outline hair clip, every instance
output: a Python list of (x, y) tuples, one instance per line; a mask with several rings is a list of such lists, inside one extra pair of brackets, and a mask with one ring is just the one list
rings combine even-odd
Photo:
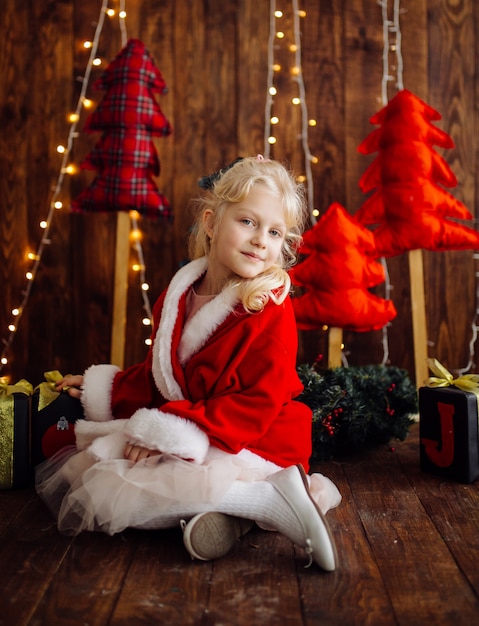
[(219, 180), (224, 173), (230, 169), (237, 163), (243, 160), (243, 157), (238, 157), (237, 159), (228, 165), (221, 169), (209, 175), (204, 176), (200, 178), (198, 182), (199, 186), (203, 189), (209, 189), (213, 188), (214, 184)]

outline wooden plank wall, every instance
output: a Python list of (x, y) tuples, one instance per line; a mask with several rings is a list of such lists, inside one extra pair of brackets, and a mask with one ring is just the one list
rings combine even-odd
[[(127, 0), (127, 34), (146, 43), (169, 87), (169, 94), (160, 98), (160, 106), (174, 127), (173, 136), (156, 140), (161, 166), (159, 185), (174, 206), (174, 224), (141, 220), (150, 299), (152, 303), (187, 256), (186, 237), (192, 220), (188, 200), (197, 194), (197, 178), (242, 155), (263, 152), (269, 18), (269, 1), (175, 0)], [(19, 305), (26, 284), (25, 273), (31, 266), (26, 252), (36, 250), (42, 236), (39, 221), (45, 218), (61, 161), (55, 146), (66, 141), (69, 128), (67, 115), (76, 105), (88, 57), (82, 42), (92, 38), (101, 5), (100, 0), (4, 0), (0, 6), (0, 339), (7, 338), (12, 308)], [(303, 70), (309, 116), (319, 123), (309, 131), (309, 146), (320, 162), (313, 166), (315, 204), (322, 212), (335, 200), (354, 213), (364, 200), (357, 183), (371, 159), (358, 154), (357, 146), (373, 129), (368, 119), (381, 107), (382, 50), (383, 44), (381, 8), (375, 0), (299, 0), (307, 16), (301, 20)], [(61, 191), (65, 208), (55, 213), (40, 267), (2, 374), (39, 382), (45, 369), (79, 372), (92, 363), (109, 361), (115, 233), (115, 215), (71, 215), (68, 202), (92, 179), (83, 173), (66, 181)], [(478, 84), (476, 62), (478, 49), (479, 5), (471, 0), (401, 0), (401, 25), (405, 87), (435, 107), (444, 117), (438, 124), (454, 138), (455, 148), (443, 154), (460, 181), (452, 192), (477, 215), (478, 123)], [(438, 253), (424, 252), (429, 355), (437, 357), (451, 370), (467, 365), (476, 303), (476, 262), (471, 251)], [(283, 67), (276, 81), (282, 95), (275, 100), (274, 111), (281, 119), (272, 156), (288, 161), (299, 174), (305, 169), (300, 139), (300, 109), (289, 104), (298, 87), (291, 76), (292, 1), (276, 0), (276, 6), (285, 12), (281, 22), (287, 38), (276, 43), (275, 58)], [(414, 374), (407, 254), (387, 261), (398, 315), (388, 330), (389, 360)], [(126, 365), (143, 358), (148, 331), (141, 323), (143, 312), (137, 273), (129, 273)], [(379, 363), (384, 356), (381, 331), (370, 333), (345, 333), (345, 352), (350, 364)], [(328, 350), (325, 331), (300, 333), (300, 361), (311, 361)], [(117, 20), (106, 19), (99, 45), (100, 56), (108, 63), (122, 47)], [(81, 134), (74, 143), (73, 159), (78, 164), (100, 137)], [(101, 70), (93, 70), (88, 96), (99, 101), (103, 94), (90, 89)]]

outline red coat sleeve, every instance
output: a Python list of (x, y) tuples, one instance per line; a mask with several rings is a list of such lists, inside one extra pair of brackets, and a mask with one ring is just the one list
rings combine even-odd
[[(156, 387), (152, 374), (152, 349), (151, 347), (144, 361), (117, 373), (113, 381), (111, 409), (115, 419), (129, 418), (140, 408), (160, 407), (165, 401)], [(156, 335), (165, 294), (162, 294), (155, 304), (153, 310), (154, 325), (152, 339)]]

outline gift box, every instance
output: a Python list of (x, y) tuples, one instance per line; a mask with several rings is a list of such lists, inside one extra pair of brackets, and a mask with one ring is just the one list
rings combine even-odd
[(46, 380), (36, 387), (33, 394), (31, 404), (31, 455), (32, 465), (35, 466), (52, 456), (61, 449), (70, 445), (75, 445), (75, 439), (74, 426), (76, 421), (85, 417), (80, 400), (71, 396), (65, 391), (55, 392), (55, 382), (63, 377), (58, 371), (44, 373)]
[(430, 386), (420, 387), (419, 393), (420, 435), (420, 462), (421, 470), (463, 483), (468, 484), (479, 478), (479, 445), (478, 410), (479, 376), (470, 375), (455, 379), (445, 370), (448, 375), (442, 378), (434, 377), (428, 379)]
[(0, 489), (7, 489), (24, 488), (30, 483), (31, 477), (30, 452), (30, 430), (29, 426), (30, 412), (30, 402), (33, 386), (24, 379), (13, 385), (8, 385), (0, 382)]

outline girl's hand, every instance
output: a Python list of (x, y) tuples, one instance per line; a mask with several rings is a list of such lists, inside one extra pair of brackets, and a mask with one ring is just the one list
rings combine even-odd
[(66, 388), (68, 395), (76, 398), (80, 398), (82, 394), (82, 388), (84, 379), (82, 375), (67, 375), (61, 380), (55, 383), (55, 390), (59, 392)]
[(124, 451), (124, 458), (131, 461), (135, 462), (135, 463), (146, 458), (159, 455), (162, 453), (157, 450), (151, 450), (147, 448), (137, 445), (127, 444)]

